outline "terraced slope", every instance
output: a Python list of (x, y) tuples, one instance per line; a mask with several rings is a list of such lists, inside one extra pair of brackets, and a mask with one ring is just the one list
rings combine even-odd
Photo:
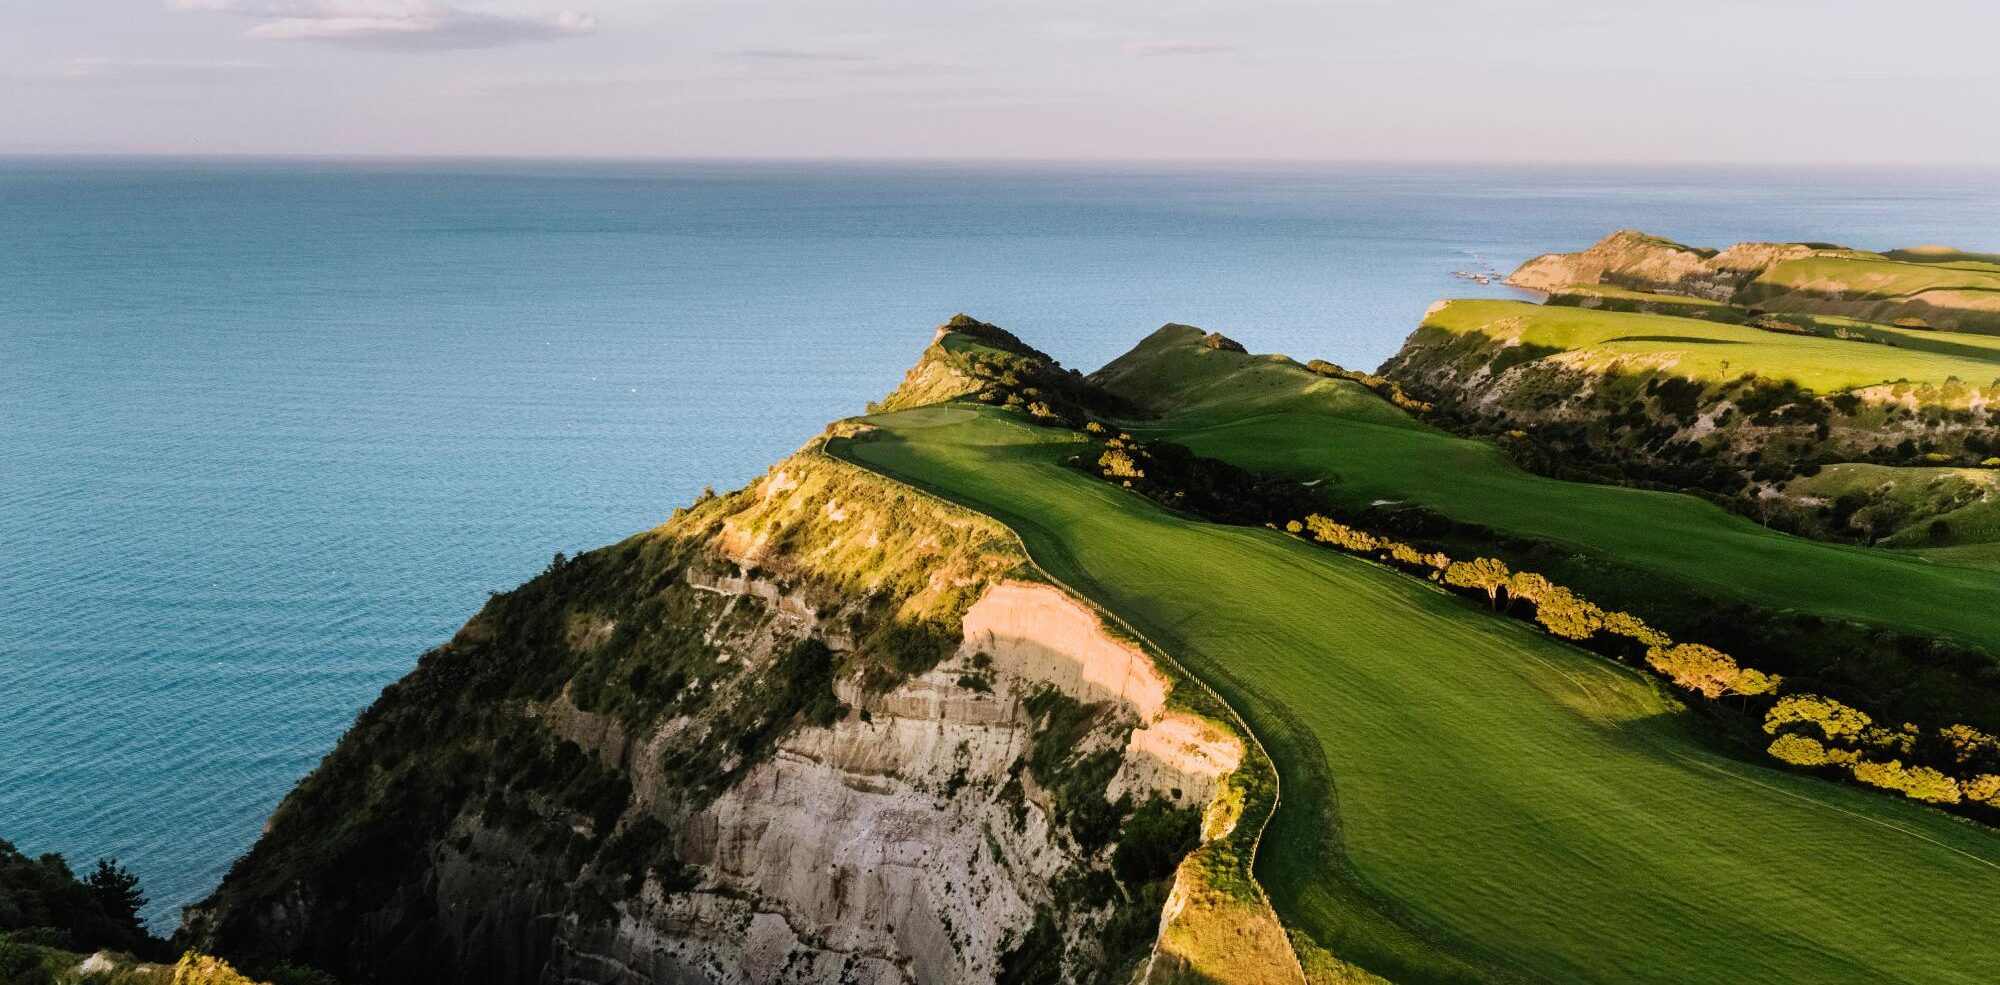
[(1413, 503), (1512, 535), (1551, 542), (1655, 575), (1690, 583), (1718, 596), (1915, 632), (1950, 636), (2000, 653), (2000, 578), (1889, 552), (1814, 541), (1780, 534), (1693, 496), (1550, 479), (1524, 471), (1490, 443), (1457, 437), (1422, 424), (1357, 385), (1319, 376), (1282, 357), (1247, 357), (1198, 345), (1198, 329), (1165, 328), (1095, 375), (1108, 389), (1121, 394), (1145, 394), (1164, 417), (1133, 426), (1251, 470), (1281, 472), (1324, 483), (1320, 489), (1351, 509), (1385, 501)]
[(953, 404), (870, 417), (874, 432), (828, 445), (833, 453), (985, 513), (1016, 529), (1041, 565), (1130, 621), (1216, 687), (1244, 714), (1279, 763), (1284, 795), (1256, 869), (1285, 919), (1337, 954), (1406, 985), (1425, 982), (1820, 983), (1981, 983), (2000, 980), (2000, 938), (1990, 932), (1993, 887), (2000, 878), (2000, 835), (1908, 804), (1721, 758), (1695, 743), (1677, 710), (1643, 679), (1395, 573), (1261, 529), (1222, 527), (1185, 519), (1062, 465), (1082, 447), (1074, 433), (1032, 427), (1001, 411)]

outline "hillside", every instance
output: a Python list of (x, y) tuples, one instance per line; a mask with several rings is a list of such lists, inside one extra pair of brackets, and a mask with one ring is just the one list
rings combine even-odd
[(1285, 794), (1256, 868), (1283, 918), (1318, 948), (1398, 982), (1561, 981), (1981, 981), (2000, 969), (2000, 953), (1963, 947), (2000, 856), (1997, 836), (1912, 805), (1718, 756), (1699, 736), (1703, 726), (1638, 676), (1402, 575), (1263, 529), (1212, 524), (1167, 510), (1069, 464), (1096, 459), (1101, 440), (990, 409), (928, 409), (882, 415), (829, 450), (996, 517), (1021, 533), (1031, 554), (1061, 578), (1132, 623), (1237, 704), (1277, 762)]
[(1903, 718), (1952, 711), (2000, 728), (2000, 676), (1983, 670), (2000, 651), (2000, 611), (1985, 603), (2000, 587), (1990, 572), (1921, 562), (1916, 556), (1785, 536), (1693, 496), (1549, 478), (1525, 471), (1500, 447), (1428, 426), (1350, 380), (1329, 378), (1283, 357), (1237, 355), (1201, 346), (1199, 331), (1170, 325), (1092, 377), (1115, 393), (1148, 395), (1155, 417), (1132, 425), (1138, 434), (1161, 437), (1244, 468), (1308, 480), (1331, 506), (1374, 526), (1504, 558), (1589, 586), (1602, 600), (1692, 638), (1716, 641), (1785, 673), (1816, 679), (1831, 693), (1878, 702)]
[(1632, 230), (1620, 230), (1581, 252), (1540, 255), (1524, 264), (1506, 279), (1510, 285), (1552, 294), (1598, 285), (1728, 303), (1755, 314), (1768, 312), (1841, 316), (1905, 327), (1991, 334), (2000, 333), (2000, 264), (1993, 256), (1968, 253), (1944, 246), (1926, 246), (1876, 253), (1817, 243), (1740, 243), (1720, 251), (1688, 246)]
[[(1829, 317), (1735, 325), (1718, 319), (1518, 301), (1460, 300), (1438, 303), (1381, 372), (1438, 408), (1437, 418), (1461, 430), (1509, 437), (1519, 458), (1543, 471), (1709, 492), (1746, 514), (1800, 533), (1872, 542), (1920, 528), (1927, 546), (1972, 543), (1989, 524), (1968, 516), (1932, 525), (1970, 504), (1867, 488), (1846, 504), (1814, 498), (1793, 481), (1841, 463), (1978, 471), (2000, 452), (2000, 429), (1991, 404), (2000, 376), (2000, 350), (1983, 337), (1872, 326)], [(1869, 508), (1892, 498), (1909, 507)], [(1983, 498), (1976, 513), (2000, 507)]]
[(360, 982), (1066, 982), (1421, 983), (1986, 982), (2000, 973), (1983, 909), (2000, 862), (2000, 680), (1992, 572), (1782, 536), (1686, 496), (1560, 481), (1519, 471), (1497, 450), (1418, 420), (1434, 410), (1389, 378), (1250, 353), (1223, 336), (1171, 325), (1086, 379), (1000, 329), (960, 316), (942, 328), (898, 390), (735, 493), (705, 498), (657, 529), (572, 559), (501, 596), (385, 694), (273, 816), (266, 835), (187, 921), (181, 939), (253, 971), (308, 965)]
[[(190, 911), (181, 939), (258, 970), (289, 961), (325, 969), (347, 982), (702, 982), (1129, 981), (1139, 967), (1163, 981), (1196, 966), (1213, 981), (1296, 982), (1299, 965), (1244, 868), (1270, 806), (1269, 770), (1225, 706), (1039, 573), (1005, 527), (823, 454), (816, 441), (746, 489), (699, 502), (657, 529), (576, 558), (557, 558), (539, 578), (500, 596), (365, 712), (330, 756), (277, 808), (263, 837), (208, 901)], [(1062, 375), (1040, 356), (964, 320), (992, 358), (1031, 376)], [(940, 376), (913, 373), (914, 387), (931, 387)]]

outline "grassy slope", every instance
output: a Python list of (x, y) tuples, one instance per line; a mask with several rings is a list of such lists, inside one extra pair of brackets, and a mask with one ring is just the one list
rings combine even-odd
[(833, 447), (837, 453), (996, 517), (1016, 529), (1043, 566), (1129, 620), (1223, 692), (1247, 717), (1280, 765), (1284, 795), (1257, 870), (1283, 915), (1342, 956), (1407, 985), (1438, 981), (1664, 982), (1988, 982), (2000, 977), (2000, 939), (1986, 931), (1993, 886), (2000, 877), (2000, 835), (1902, 802), (1721, 759), (1694, 743), (1670, 706), (1645, 680), (1402, 576), (1270, 532), (1190, 522), (1059, 464), (1078, 449), (1073, 435), (1028, 427), (993, 411), (948, 407), (879, 416), (875, 435)]
[(1747, 322), (1747, 317), (1724, 302), (1707, 299), (1655, 293), (1610, 285), (1573, 285), (1551, 294), (1545, 303), (1554, 306), (1564, 306), (1598, 310), (1660, 314), (1733, 323)]
[(1595, 349), (1604, 355), (1591, 364), (1607, 364), (1619, 356), (1672, 356), (1680, 373), (1697, 379), (1724, 380), (1750, 372), (1793, 380), (1814, 391), (1827, 394), (1897, 380), (1941, 385), (1952, 377), (1981, 386), (2000, 376), (2000, 366), (1984, 347), (1969, 346), (1946, 351), (1860, 344), (1832, 339), (1775, 334), (1753, 328), (1677, 317), (1538, 305), (1519, 301), (1477, 299), (1451, 301), (1425, 318), (1425, 326), (1454, 332), (1517, 333), (1525, 343), (1561, 350)]
[(1796, 538), (1775, 532), (1691, 496), (1548, 479), (1523, 471), (1488, 443), (1456, 437), (1420, 424), (1357, 385), (1322, 378), (1276, 356), (1247, 359), (1195, 345), (1186, 331), (1158, 333), (1101, 372), (1115, 390), (1175, 395), (1181, 409), (1146, 430), (1246, 468), (1326, 480), (1325, 491), (1352, 508), (1382, 500), (1409, 501), (1507, 533), (1563, 544), (1728, 597), (1965, 640), (2000, 651), (2000, 607), (1991, 604), (2000, 582), (1989, 572), (1929, 563), (1909, 556)]
[(2000, 266), (1969, 255), (1940, 256), (1926, 260), (1908, 258), (1809, 257), (1781, 262), (1762, 272), (1743, 291), (1742, 298), (1779, 310), (1833, 310), (1886, 321), (1906, 312), (1906, 302), (1928, 303), (1951, 309), (1935, 314), (1938, 323), (1973, 331), (1991, 331), (2000, 321)]

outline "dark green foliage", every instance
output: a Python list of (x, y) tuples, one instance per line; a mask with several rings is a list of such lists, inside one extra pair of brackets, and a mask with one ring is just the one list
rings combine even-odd
[(1113, 840), (1123, 816), (1131, 810), (1129, 795), (1114, 803), (1106, 800), (1105, 793), (1122, 760), (1118, 745), (1091, 752), (1080, 751), (1086, 736), (1103, 724), (1112, 711), (1103, 703), (1082, 704), (1053, 687), (1044, 686), (1026, 700), (1024, 707), (1039, 725), (1027, 760), (1036, 780), (1048, 791), (1056, 822), (1065, 826), (1084, 851), (1093, 853)]
[(1060, 985), (1065, 981), (1062, 967), (1063, 939), (1052, 914), (1045, 909), (1038, 911), (1030, 931), (1018, 942), (1001, 955), (996, 985)]
[(98, 859), (95, 868), (86, 881), (101, 911), (115, 920), (135, 926), (139, 925), (139, 912), (149, 900), (139, 886), (139, 878), (113, 859)]
[(323, 971), (314, 968), (288, 963), (283, 963), (263, 972), (262, 977), (270, 985), (340, 985), (337, 979)]
[(1136, 885), (1166, 878), (1171, 875), (1184, 857), (1198, 846), (1200, 841), (1200, 812), (1179, 807), (1155, 795), (1137, 808), (1124, 823), (1112, 861), (1113, 871), (1122, 882)]
[(1104, 457), (1083, 456), (1079, 463), (1092, 473), (1122, 483), (1167, 507), (1191, 513), (1216, 522), (1244, 524), (1276, 523), (1314, 511), (1318, 502), (1309, 488), (1294, 480), (1259, 475), (1219, 460), (1196, 455), (1183, 446), (1162, 440), (1143, 441), (1117, 436), (1105, 440), (1106, 456), (1124, 455), (1119, 469), (1103, 467)]
[(55, 979), (46, 968), (42, 951), (35, 947), (0, 939), (0, 985), (50, 985)]
[(883, 678), (899, 683), (902, 679), (928, 671), (956, 650), (960, 637), (956, 628), (939, 620), (911, 621), (889, 620), (871, 637), (865, 640), (857, 647), (854, 659), (863, 660), (889, 671)]
[(137, 909), (145, 903), (136, 878), (113, 861), (102, 861), (87, 880), (78, 880), (60, 855), (46, 854), (31, 860), (5, 840), (0, 840), (0, 930), (16, 947), (30, 943), (83, 951), (108, 949), (155, 957), (164, 956), (163, 943), (152, 937), (138, 920)]
[(711, 797), (771, 754), (780, 738), (799, 723), (824, 727), (838, 720), (847, 711), (832, 690), (835, 673), (834, 657), (822, 641), (806, 638), (780, 650), (755, 684), (732, 696), (717, 718), (714, 733), (727, 739), (670, 751), (665, 760), (669, 778), (701, 799)]
[(595, 861), (599, 879), (617, 880), (626, 895), (636, 894), (649, 871), (671, 892), (692, 889), (695, 881), (692, 873), (672, 852), (672, 833), (656, 818), (649, 815), (639, 818), (612, 837)]

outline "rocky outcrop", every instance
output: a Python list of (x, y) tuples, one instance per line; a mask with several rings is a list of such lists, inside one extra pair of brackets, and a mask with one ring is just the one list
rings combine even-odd
[(1636, 289), (1714, 299), (1728, 298), (1740, 284), (1731, 273), (1720, 270), (1711, 262), (1717, 255), (1633, 230), (1618, 230), (1582, 252), (1547, 254), (1529, 260), (1507, 278), (1506, 284), (1531, 290), (1554, 292), (1571, 285), (1613, 284)]
[(1505, 280), (1509, 285), (1553, 294), (1573, 285), (1611, 285), (1640, 291), (1721, 301), (1729, 300), (1756, 276), (1775, 263), (1810, 256), (1851, 252), (1837, 247), (1792, 243), (1740, 243), (1719, 252), (1680, 244), (1664, 238), (1629, 229), (1614, 232), (1582, 252), (1545, 254), (1527, 261)]

